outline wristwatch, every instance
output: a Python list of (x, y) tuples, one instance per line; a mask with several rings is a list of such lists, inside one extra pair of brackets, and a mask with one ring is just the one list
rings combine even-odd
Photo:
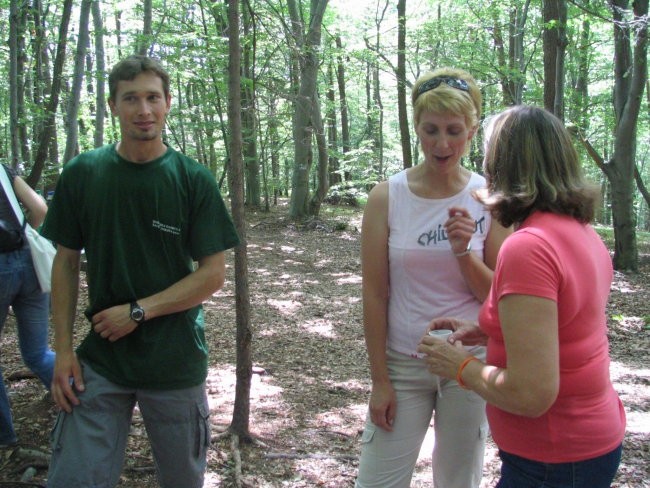
[(140, 324), (145, 321), (145, 312), (143, 308), (136, 302), (138, 301), (134, 301), (130, 303), (130, 318), (139, 325)]

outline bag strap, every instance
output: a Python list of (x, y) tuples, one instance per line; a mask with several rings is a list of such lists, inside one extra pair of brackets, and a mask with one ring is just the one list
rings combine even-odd
[(2, 171), (0, 171), (0, 181), (6, 195), (12, 206), (18, 222), (23, 222), (23, 228), (25, 227), (26, 219), (21, 209), (15, 194), (15, 192), (7, 174), (7, 170), (2, 164)]

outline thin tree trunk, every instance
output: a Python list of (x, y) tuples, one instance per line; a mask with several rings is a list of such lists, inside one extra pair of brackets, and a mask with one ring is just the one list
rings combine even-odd
[(17, 63), (17, 106), (18, 122), (17, 126), (20, 155), (23, 162), (27, 162), (31, 160), (30, 147), (30, 139), (28, 134), (27, 117), (25, 111), (25, 90), (27, 85), (26, 74), (27, 56), (25, 38), (29, 6), (27, 2), (22, 2), (18, 14), (19, 24), (17, 28), (18, 32), (17, 43), (18, 50)]
[(260, 209), (261, 203), (260, 171), (257, 142), (257, 136), (255, 88), (255, 29), (250, 12), (246, 8), (242, 18), (244, 30), (244, 36), (248, 39), (251, 35), (251, 24), (253, 27), (252, 42), (246, 42), (242, 49), (242, 69), (246, 82), (241, 85), (242, 95), (242, 111), (243, 151), (245, 167), (245, 177), (246, 185), (245, 200), (247, 206)]
[(525, 79), (524, 38), (525, 27), (530, 0), (527, 0), (523, 5), (513, 8), (510, 12), (510, 31), (509, 44), (510, 48), (509, 53), (509, 67), (511, 75), (508, 81), (509, 92), (515, 104), (521, 104), (523, 99), (523, 90)]
[[(178, 93), (176, 103), (177, 108), (180, 112), (184, 111), (187, 104), (182, 90), (184, 85), (181, 81), (180, 74), (181, 73), (177, 73), (177, 87)], [(179, 144), (181, 152), (186, 153), (186, 135), (184, 119), (183, 117), (180, 117), (178, 123), (180, 134), (180, 140), (177, 139), (177, 144)]]
[(341, 182), (342, 178), (339, 169), (337, 120), (336, 111), (336, 99), (334, 73), (334, 68), (331, 62), (328, 65), (328, 83), (327, 96), (328, 106), (326, 118), (326, 125), (328, 144), (331, 149), (328, 165), (329, 169), (329, 181), (331, 185), (335, 185)]
[(278, 198), (281, 191), (279, 151), (280, 145), (279, 134), (278, 132), (279, 122), (277, 118), (277, 101), (274, 88), (269, 89), (269, 100), (268, 104), (269, 108), (269, 121), (268, 126), (270, 155), (271, 161), (271, 174), (273, 194), (273, 205), (278, 205)]
[(235, 285), (237, 330), (236, 345), (237, 358), (236, 363), (236, 387), (233, 417), (230, 430), (243, 439), (249, 439), (250, 395), (252, 373), (250, 311), (246, 231), (244, 208), (244, 179), (243, 170), (241, 106), (240, 71), (241, 65), (239, 33), (239, 0), (231, 0), (228, 4), (229, 34), (229, 94), (228, 117), (230, 129), (231, 164), (229, 176), (231, 205), (234, 223), (241, 241), (240, 245), (235, 248)]
[(398, 20), (398, 41), (397, 64), (397, 90), (398, 116), (400, 131), (400, 139), (402, 151), (403, 167), (408, 168), (413, 165), (413, 161), (409, 128), (409, 120), (407, 107), (406, 78), (406, 0), (398, 0), (397, 8)]
[(573, 87), (572, 114), (569, 119), (579, 126), (582, 131), (586, 131), (589, 127), (590, 118), (588, 101), (589, 93), (588, 89), (589, 85), (590, 61), (592, 48), (590, 44), (592, 39), (590, 22), (589, 18), (586, 14), (582, 24), (579, 44), (576, 53), (577, 62), (575, 80)]
[(18, 167), (20, 152), (18, 136), (18, 92), (19, 88), (18, 77), (18, 47), (19, 15), (18, 0), (11, 0), (10, 5), (9, 22), (10, 26), (9, 41), (10, 60), (9, 67), (9, 75), (10, 135), (11, 167), (16, 168)]
[(73, 0), (64, 0), (56, 54), (52, 79), (52, 86), (50, 92), (50, 98), (46, 107), (43, 128), (43, 132), (39, 141), (34, 163), (31, 174), (25, 179), (30, 186), (35, 187), (40, 179), (52, 140), (55, 134), (55, 117), (59, 102), (59, 97), (61, 89), (62, 76), (67, 44), (67, 36), (69, 23), (73, 4)]
[[(345, 155), (350, 152), (351, 148), (350, 130), (349, 115), (347, 103), (346, 87), (345, 64), (343, 58), (343, 48), (340, 34), (336, 36), (335, 41), (338, 53), (337, 58), (337, 81), (339, 93), (339, 100), (341, 119), (341, 138), (342, 152), (345, 159)], [(345, 181), (350, 179), (350, 175), (348, 171), (342, 178)]]
[[(208, 56), (208, 69), (210, 76), (211, 86), (214, 91), (214, 101), (219, 120), (219, 126), (225, 150), (225, 156), (222, 174), (219, 179), (219, 187), (221, 188), (228, 173), (228, 168), (230, 164), (230, 138), (227, 128), (227, 123), (224, 118), (224, 114), (223, 99), (220, 88), (221, 76), (217, 71), (217, 67), (212, 56)], [(229, 34), (226, 20), (227, 16), (222, 9), (228, 7), (223, 7), (215, 5), (211, 5), (209, 12), (214, 20), (214, 25), (222, 27), (221, 31), (224, 36)], [(207, 52), (211, 52), (213, 48), (211, 41), (211, 36), (208, 35), (208, 23), (205, 13), (205, 8), (202, 1), (200, 2), (203, 32), (207, 43), (206, 47)]]
[(93, 0), (91, 8), (93, 20), (94, 32), (96, 72), (96, 78), (97, 82), (96, 89), (96, 106), (95, 119), (94, 142), (94, 147), (100, 147), (103, 145), (104, 131), (104, 124), (106, 116), (105, 87), (105, 78), (106, 66), (104, 48), (104, 38), (103, 34), (104, 28), (99, 0)]
[(559, 5), (558, 12), (558, 35), (556, 47), (556, 70), (557, 76), (555, 82), (555, 97), (553, 111), (558, 118), (564, 121), (565, 70), (566, 49), (568, 42), (566, 33), (567, 15), (567, 7), (566, 0), (557, 1)]
[[(372, 101), (374, 125), (374, 131), (371, 132), (371, 137), (373, 141), (373, 147), (375, 162), (375, 171), (378, 179), (383, 179), (383, 123), (384, 115), (380, 89), (379, 74), (379, 64), (376, 57), (372, 65), (372, 75), (371, 79), (372, 85)], [(381, 25), (385, 17), (389, 4), (388, 0), (384, 4), (383, 8), (380, 13), (379, 3), (378, 1), (375, 19), (375, 43), (373, 47), (375, 52), (379, 52), (381, 45)]]
[(142, 55), (146, 55), (150, 48), (153, 38), (152, 17), (153, 19), (152, 10), (152, 0), (143, 0), (143, 29), (141, 37), (139, 41), (139, 46), (137, 50), (138, 54)]
[(79, 28), (75, 58), (74, 72), (72, 82), (73, 84), (67, 106), (67, 112), (66, 116), (68, 123), (68, 127), (66, 135), (66, 144), (63, 161), (64, 165), (78, 153), (78, 117), (81, 91), (84, 73), (86, 50), (88, 45), (89, 35), (89, 31), (88, 27), (91, 4), (91, 0), (82, 0), (80, 9)]

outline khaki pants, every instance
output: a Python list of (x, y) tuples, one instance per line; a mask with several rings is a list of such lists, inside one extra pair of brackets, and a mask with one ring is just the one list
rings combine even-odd
[(475, 393), (462, 389), (455, 381), (440, 379), (441, 392), (437, 392), (437, 377), (429, 373), (423, 360), (417, 359), (388, 350), (389, 373), (397, 398), (397, 410), (392, 432), (388, 432), (374, 425), (368, 416), (363, 434), (357, 488), (408, 488), (420, 449), (433, 415), (435, 438), (435, 443), (432, 456), (433, 482), (435, 488), (478, 488), (481, 480), (485, 445), (488, 429), (485, 411), (485, 402)]
[(204, 384), (181, 390), (142, 390), (123, 387), (112, 383), (93, 371), (87, 364), (83, 363), (83, 373), (86, 390), (78, 394), (81, 404), (72, 408), (72, 413), (61, 412), (57, 418), (52, 434), (52, 455), (48, 475), (48, 488), (111, 488), (117, 485), (121, 473), (132, 414), (136, 401), (139, 406), (151, 445), (160, 487), (166, 488), (202, 488), (206, 465), (206, 457), (210, 439), (208, 415), (209, 411)]

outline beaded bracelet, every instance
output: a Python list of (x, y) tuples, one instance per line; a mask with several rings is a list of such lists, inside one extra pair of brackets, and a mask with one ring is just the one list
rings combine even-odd
[(468, 388), (465, 384), (462, 379), (462, 373), (464, 369), (470, 362), (474, 360), (478, 360), (479, 359), (474, 356), (469, 356), (461, 363), (458, 369), (456, 376), (456, 380), (460, 387), (464, 389), (468, 389)]

